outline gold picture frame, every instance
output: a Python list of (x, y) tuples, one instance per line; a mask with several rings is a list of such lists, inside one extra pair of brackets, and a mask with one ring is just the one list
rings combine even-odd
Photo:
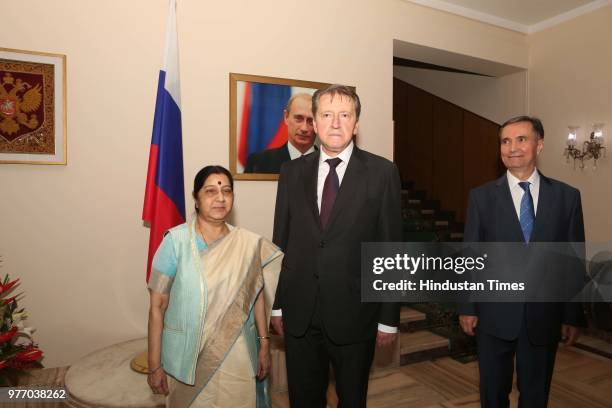
[[(245, 143), (244, 138), (240, 140), (242, 126), (243, 112), (244, 96), (239, 95), (241, 89), (248, 83), (280, 85), (291, 88), (289, 96), (291, 92), (305, 92), (314, 93), (317, 89), (321, 89), (331, 85), (327, 83), (272, 77), (235, 73), (229, 73), (230, 99), (230, 127), (229, 131), (230, 143), (230, 170), (233, 176), (237, 180), (278, 180), (278, 174), (272, 173), (245, 173), (243, 170), (246, 158), (244, 151), (239, 156), (239, 146)], [(275, 105), (274, 110), (279, 116), (282, 115), (282, 108)]]
[(67, 165), (67, 122), (66, 99), (66, 55), (4, 48), (0, 48), (0, 163), (17, 164), (34, 164)]

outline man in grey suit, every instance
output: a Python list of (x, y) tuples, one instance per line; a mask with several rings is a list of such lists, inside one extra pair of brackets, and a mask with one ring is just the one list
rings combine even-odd
[(274, 304), (272, 323), (277, 332), (284, 334), (285, 341), (290, 402), (293, 408), (325, 407), (330, 361), (334, 371), (340, 407), (366, 407), (368, 376), (376, 345), (389, 345), (396, 339), (399, 320), (399, 305), (390, 303), (361, 303), (361, 243), (399, 241), (401, 237), (400, 179), (397, 169), (390, 161), (360, 149), (352, 141), (358, 129), (361, 105), (357, 94), (350, 88), (336, 84), (316, 92), (313, 98), (314, 126), (321, 142), (321, 148), (318, 152), (287, 162), (282, 166), (277, 191), (273, 240), (285, 253)]
[[(472, 190), (470, 194), (464, 237), (464, 242), (584, 242), (584, 228), (580, 194), (578, 190), (564, 183), (544, 176), (536, 169), (536, 159), (544, 145), (544, 129), (539, 119), (520, 115), (505, 122), (500, 129), (500, 154), (507, 171), (502, 177)], [(580, 303), (543, 303), (465, 303), (458, 306), (459, 321), (464, 332), (471, 336), (476, 335), (480, 372), (480, 397), (482, 407), (508, 407), (513, 378), (514, 360), (516, 356), (517, 383), (520, 394), (519, 407), (544, 408), (547, 404), (558, 342), (561, 338), (568, 345), (574, 344), (579, 335), (579, 327), (586, 323)]]

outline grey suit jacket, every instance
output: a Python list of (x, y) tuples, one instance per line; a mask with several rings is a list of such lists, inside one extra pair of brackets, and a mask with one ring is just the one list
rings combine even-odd
[(317, 201), (317, 178), (320, 152), (316, 152), (286, 163), (282, 166), (278, 186), (275, 212), (273, 240), (285, 253), (274, 305), (275, 309), (282, 308), (285, 330), (296, 337), (306, 333), (318, 296), (324, 325), (328, 336), (337, 344), (350, 344), (370, 339), (376, 335), (378, 323), (398, 327), (399, 317), (399, 305), (390, 303), (361, 303), (361, 255), (361, 242), (401, 241), (401, 208), (399, 175), (394, 163), (355, 147), (339, 190), (327, 227), (323, 230), (320, 223)]

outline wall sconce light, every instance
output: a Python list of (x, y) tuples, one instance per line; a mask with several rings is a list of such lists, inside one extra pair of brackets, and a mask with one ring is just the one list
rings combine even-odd
[(595, 168), (597, 168), (597, 160), (605, 156), (606, 149), (603, 145), (604, 139), (603, 131), (604, 123), (598, 123), (593, 125), (593, 131), (591, 132), (589, 140), (584, 141), (582, 145), (582, 149), (576, 148), (578, 132), (579, 126), (568, 126), (569, 130), (566, 145), (567, 143), (564, 154), (568, 163), (571, 157), (574, 162), (574, 169), (576, 166), (576, 160), (580, 160), (580, 168), (584, 170), (584, 161), (586, 160), (593, 159)]

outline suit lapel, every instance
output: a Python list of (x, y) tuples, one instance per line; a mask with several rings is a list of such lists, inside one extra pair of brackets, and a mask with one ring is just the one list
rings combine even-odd
[(328, 230), (332, 227), (335, 220), (343, 209), (350, 207), (350, 203), (354, 198), (356, 196), (360, 186), (366, 182), (367, 168), (360, 151), (355, 145), (353, 151), (339, 189), (327, 227)]
[(279, 160), (281, 164), (287, 161), (291, 160), (291, 159), (288, 146), (288, 141), (279, 151)]
[(534, 227), (530, 241), (540, 241), (545, 229), (549, 222), (548, 218), (552, 214), (549, 209), (553, 208), (552, 201), (553, 201), (552, 186), (549, 179), (544, 176), (540, 172), (540, 181), (538, 197), (538, 202)]
[(307, 205), (315, 220), (317, 226), (320, 228), (320, 220), (317, 199), (317, 188), (319, 160), (320, 153), (317, 151), (303, 157), (301, 169), (302, 173), (302, 179), (304, 183), (304, 188)]
[(524, 239), (519, 219), (518, 219), (510, 191), (510, 189), (506, 173), (497, 180), (496, 185), (497, 202), (499, 203), (501, 216), (496, 218), (500, 224), (499, 232), (505, 236), (509, 242), (522, 242)]

